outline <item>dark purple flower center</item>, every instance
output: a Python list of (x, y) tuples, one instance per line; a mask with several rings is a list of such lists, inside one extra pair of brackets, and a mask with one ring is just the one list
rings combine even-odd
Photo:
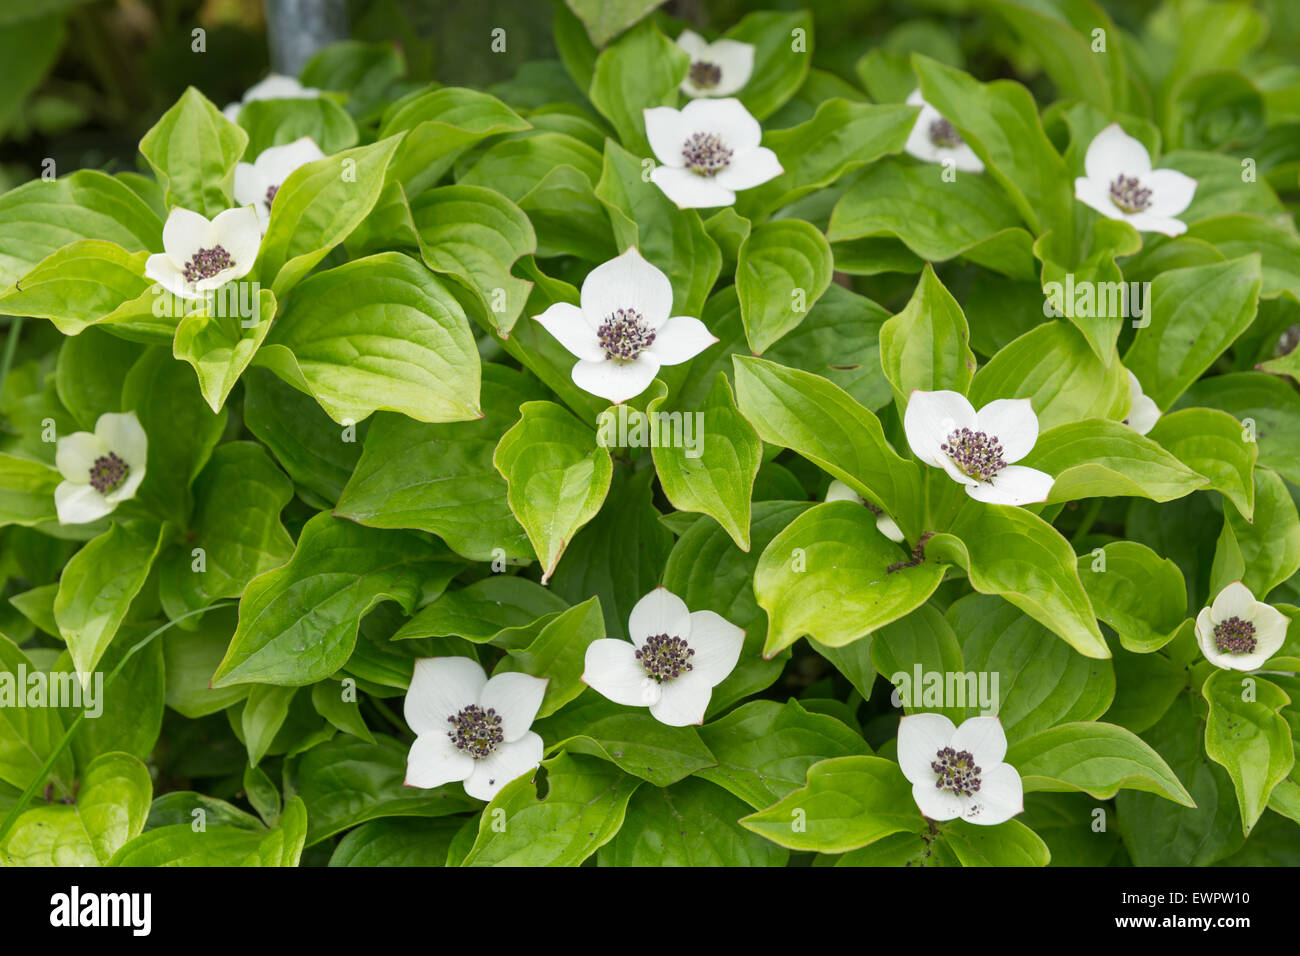
[(1213, 632), (1216, 647), (1221, 653), (1244, 654), (1253, 652), (1257, 645), (1255, 625), (1249, 621), (1245, 621), (1235, 616), (1215, 625)]
[(660, 682), (677, 677), (682, 673), (694, 669), (689, 659), (695, 653), (682, 638), (665, 634), (659, 634), (650, 636), (641, 648), (635, 651), (635, 656), (640, 662), (649, 676)]
[(932, 144), (937, 147), (950, 149), (958, 147), (964, 144), (964, 140), (948, 120), (941, 117), (931, 121), (929, 128), (929, 137)]
[(453, 728), (448, 734), (457, 749), (476, 759), (481, 759), (490, 755), (503, 741), (502, 719), (493, 708), (484, 709), (476, 705), (469, 705), (447, 719)]
[(1145, 210), (1151, 205), (1152, 189), (1141, 186), (1140, 181), (1137, 177), (1127, 177), (1121, 173), (1109, 186), (1109, 195), (1113, 203), (1125, 213), (1134, 214)]
[(192, 255), (182, 271), (185, 280), (192, 283), (211, 278), (234, 265), (234, 261), (226, 250), (220, 244), (208, 249), (200, 249)]
[(682, 152), (686, 168), (701, 176), (712, 177), (729, 167), (734, 151), (727, 148), (718, 135), (712, 133), (696, 132), (685, 142)]
[(606, 358), (627, 361), (636, 359), (642, 351), (652, 345), (657, 334), (647, 326), (642, 315), (631, 308), (618, 310), (606, 317), (597, 331), (599, 345), (604, 351)]
[(951, 432), (941, 448), (964, 474), (981, 481), (988, 481), (1006, 466), (1001, 445), (997, 438), (982, 431), (974, 431), (968, 428), (960, 428)]
[(698, 89), (708, 90), (716, 87), (721, 80), (722, 72), (719, 65), (706, 61), (698, 61), (691, 64), (689, 75), (691, 83)]
[(936, 752), (936, 759), (931, 762), (931, 768), (938, 776), (935, 783), (936, 789), (946, 790), (958, 796), (969, 797), (980, 790), (982, 769), (975, 765), (972, 754), (968, 751), (955, 751), (950, 747), (946, 747)]
[(270, 210), (280, 187), (275, 184), (268, 186), (265, 196), (264, 202), (268, 210)]
[(130, 467), (126, 462), (110, 450), (108, 454), (98, 457), (92, 464), (89, 471), (91, 486), (100, 493), (107, 493), (115, 490), (121, 486), (129, 475)]

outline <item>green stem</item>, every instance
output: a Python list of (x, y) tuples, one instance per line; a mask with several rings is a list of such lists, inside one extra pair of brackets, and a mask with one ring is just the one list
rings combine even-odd
[(1091, 499), (1078, 527), (1071, 538), (1071, 543), (1077, 543), (1090, 531), (1106, 499), (1099, 497)]
[(3, 358), (0, 362), (0, 396), (2, 396), (5, 384), (14, 359), (23, 324), (23, 317), (15, 316), (12, 320), (6, 342)]
[[(69, 744), (85, 717), (85, 711), (81, 710), (75, 717), (60, 741), (14, 805), (0, 827), (0, 847), (37, 790), (49, 775), (56, 761)], [(160, 626), (126, 652), (104, 681), (105, 688), (117, 677), (131, 658), (160, 635), (181, 621), (220, 607), (235, 603), (228, 601), (215, 604), (187, 613)]]

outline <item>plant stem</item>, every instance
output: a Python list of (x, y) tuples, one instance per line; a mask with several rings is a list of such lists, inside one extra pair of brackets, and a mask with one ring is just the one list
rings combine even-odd
[(0, 397), (2, 397), (5, 384), (14, 359), (23, 324), (24, 318), (16, 315), (12, 320), (6, 342), (3, 358), (0, 362)]

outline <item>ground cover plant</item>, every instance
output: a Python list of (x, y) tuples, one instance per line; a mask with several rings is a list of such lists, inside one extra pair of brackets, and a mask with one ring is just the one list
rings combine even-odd
[[(51, 106), (51, 65), (96, 5), (12, 3), (0, 17), (16, 75), (0, 127), (29, 148), (0, 199), (0, 584), (0, 862), (7, 866), (233, 865), (1242, 866), (1300, 862), (1300, 515), (1300, 235), (1300, 14), (1287, 2), (977, 0), (801, 10), (756, 5), (573, 1), (496, 9), (458, 41), (472, 60), (529, 52), (504, 80), (436, 82), (408, 23), (353, 3), (356, 37), (321, 49), (296, 76), (253, 77), (236, 92), (197, 81), (146, 115), (129, 160), (63, 165), (40, 149), (79, 128)], [(197, 20), (167, 27), (197, 62), (208, 34)], [(126, 83), (108, 93), (113, 129), (130, 128)]]

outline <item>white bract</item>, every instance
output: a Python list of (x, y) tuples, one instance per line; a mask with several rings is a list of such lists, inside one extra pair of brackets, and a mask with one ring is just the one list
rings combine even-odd
[(498, 673), (489, 680), (479, 663), (464, 657), (417, 659), (404, 705), (404, 718), (417, 736), (408, 755), (406, 785), (428, 789), (463, 780), (467, 795), (490, 801), (504, 785), (539, 765), (544, 751), (542, 738), (529, 729), (542, 702), (548, 680), (516, 672)]
[(268, 227), (272, 204), (278, 191), (290, 174), (303, 165), (324, 158), (324, 154), (311, 138), (304, 136), (290, 143), (269, 148), (261, 152), (254, 163), (239, 162), (236, 167), (233, 188), (235, 201), (241, 206), (253, 205), (264, 233)]
[(1140, 434), (1145, 435), (1154, 427), (1160, 416), (1160, 410), (1154, 400), (1144, 394), (1140, 382), (1133, 373), (1129, 370), (1131, 407), (1129, 413), (1123, 421)]
[(1046, 501), (1055, 479), (1037, 469), (1011, 464), (1025, 457), (1032, 449), (1038, 437), (1038, 422), (1029, 399), (997, 399), (976, 412), (970, 402), (956, 391), (942, 390), (931, 392), (913, 390), (904, 415), (905, 435), (914, 454), (926, 464), (943, 469), (956, 481), (964, 485), (969, 497), (991, 504), (1020, 505)]
[(952, 166), (961, 172), (980, 173), (985, 169), (982, 162), (949, 121), (923, 99), (921, 92), (918, 88), (907, 97), (907, 104), (921, 106), (921, 111), (904, 147), (907, 153), (925, 162)]
[(674, 295), (668, 277), (648, 261), (634, 248), (592, 270), (583, 282), (579, 306), (558, 302), (534, 318), (562, 345), (579, 360), (572, 369), (572, 380), (583, 390), (618, 404), (643, 392), (662, 367), (683, 363), (718, 341), (698, 318), (670, 315)]
[(1238, 581), (1226, 586), (1217, 596), (1210, 607), (1203, 608), (1197, 616), (1195, 627), (1198, 643), (1207, 660), (1220, 668), (1245, 671), (1258, 669), (1280, 648), (1285, 639), (1289, 621), (1280, 611), (1270, 605), (1257, 601), (1248, 587)]
[(827, 502), (843, 500), (854, 501), (867, 507), (876, 517), (876, 525), (878, 530), (892, 541), (903, 543), (905, 538), (904, 534), (895, 522), (889, 515), (866, 500), (845, 483), (835, 478), (830, 484), (825, 498)]
[(256, 212), (250, 205), (223, 211), (210, 221), (200, 214), (183, 208), (173, 208), (163, 228), (164, 253), (149, 255), (145, 265), (145, 275), (179, 297), (190, 299), (204, 298), (207, 293), (247, 274), (256, 262), (263, 232)]
[(683, 600), (661, 586), (643, 597), (633, 608), (629, 620), (630, 641), (602, 638), (591, 643), (586, 651), (583, 681), (608, 699), (627, 706), (648, 706), (652, 715), (665, 725), (682, 726), (702, 723), (714, 687), (733, 671), (743, 647), (744, 631), (710, 610), (690, 612)]
[(690, 56), (691, 62), (687, 75), (680, 86), (681, 92), (692, 97), (724, 97), (732, 95), (744, 87), (753, 73), (755, 53), (754, 45), (730, 39), (720, 39), (711, 43), (687, 28), (678, 37), (675, 44)]
[(1109, 218), (1127, 221), (1137, 230), (1176, 236), (1186, 231), (1187, 225), (1174, 217), (1186, 210), (1194, 197), (1197, 181), (1180, 172), (1166, 169), (1152, 170), (1150, 154), (1140, 141), (1125, 134), (1118, 123), (1113, 123), (1101, 131), (1091, 142), (1085, 156), (1086, 176), (1075, 179), (1075, 198)]
[(243, 105), (250, 102), (261, 100), (292, 99), (307, 99), (320, 97), (320, 90), (303, 86), (295, 77), (272, 73), (246, 91), (240, 102), (230, 103), (223, 110), (223, 115), (232, 122), (237, 122)]
[(59, 439), (56, 450), (56, 466), (64, 479), (56, 488), (54, 494), (58, 519), (61, 524), (78, 524), (90, 522), (109, 514), (122, 502), (134, 496), (145, 475), (147, 460), (147, 437), (135, 412), (103, 414), (97, 419), (94, 432), (76, 432)]
[(692, 101), (679, 111), (668, 106), (644, 109), (647, 139), (660, 163), (650, 174), (651, 179), (678, 208), (705, 208), (731, 205), (736, 201), (736, 192), (757, 186), (782, 174), (784, 170), (773, 151), (760, 145), (762, 131), (759, 123), (738, 100), (733, 98), (712, 99), (701, 98)]
[(936, 714), (916, 714), (901, 718), (897, 744), (899, 764), (905, 777), (913, 784), (913, 797), (924, 816), (939, 822), (960, 818), (977, 825), (998, 825), (1023, 811), (1023, 785), (1018, 772), (1004, 761), (1008, 742), (1000, 720), (995, 717), (973, 717), (957, 727), (947, 717)]

